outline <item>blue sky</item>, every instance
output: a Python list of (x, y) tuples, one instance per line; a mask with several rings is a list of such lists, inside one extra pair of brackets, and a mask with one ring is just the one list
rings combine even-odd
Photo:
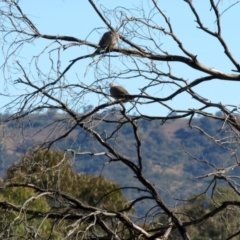
[[(101, 34), (107, 30), (105, 25), (96, 13), (88, 1), (78, 0), (36, 0), (32, 1), (26, 0), (21, 0), (20, 5), (25, 13), (36, 25), (41, 33), (53, 35), (64, 35), (73, 36), (83, 40), (86, 39), (91, 42), (98, 43)], [(168, 0), (158, 1), (165, 13), (170, 19), (173, 29), (186, 48), (194, 54), (198, 56), (198, 60), (203, 64), (219, 70), (223, 72), (232, 73), (231, 71), (234, 67), (225, 55), (222, 47), (217, 40), (196, 28), (197, 25), (194, 17), (188, 6), (184, 1)], [(204, 83), (194, 88), (195, 91), (213, 102), (219, 103), (236, 105), (240, 104), (239, 89), (240, 87), (238, 82), (221, 81), (214, 80), (214, 81)], [(221, 18), (223, 36), (236, 60), (240, 59), (240, 50), (239, 46), (240, 38), (240, 32), (238, 27), (240, 20), (240, 4), (237, 4), (224, 13)], [(87, 67), (91, 60), (87, 60), (76, 63), (67, 77), (72, 79), (73, 82), (78, 80), (86, 84), (90, 84), (94, 79), (93, 72), (89, 72), (85, 75)], [(210, 11), (209, 1), (197, 0), (193, 0), (193, 3), (204, 23), (209, 29), (216, 30), (216, 24), (213, 11)], [(127, 10), (142, 5), (147, 12), (151, 3), (147, 1), (133, 0), (124, 1), (100, 0), (95, 2), (97, 6), (112, 8), (123, 5)], [(31, 55), (38, 55), (50, 41), (45, 41), (37, 40), (36, 42), (23, 48), (21, 52), (21, 61), (26, 63), (26, 68), (31, 60)], [(173, 72), (186, 79), (190, 82), (197, 78), (205, 76), (205, 74), (191, 69), (184, 64), (174, 63), (171, 64)], [(64, 69), (70, 60), (82, 55), (93, 52), (93, 48), (83, 46), (70, 49), (62, 53), (61, 67)], [(181, 94), (175, 99), (168, 103), (175, 109), (181, 109), (196, 108), (201, 105), (185, 94)], [(128, 89), (130, 93), (139, 94), (139, 88), (143, 87), (146, 83), (143, 79), (138, 79), (129, 81), (116, 79), (115, 81)], [(168, 53), (183, 55), (176, 45), (169, 38), (164, 35), (159, 35), (162, 46)], [(166, 109), (158, 106), (154, 105), (140, 106), (142, 113), (153, 115), (164, 115), (170, 112)], [(158, 97), (165, 97), (175, 89), (166, 84), (159, 88), (149, 93)], [(95, 106), (109, 100), (100, 98), (96, 94), (86, 95), (84, 101)], [(17, 95), (23, 93), (25, 89), (18, 86), (14, 88), (4, 85), (3, 89), (0, 93), (4, 94), (5, 90), (11, 93), (11, 95)], [(221, 12), (236, 1), (220, 1), (219, 7)], [(9, 98), (1, 96), (1, 106), (8, 102)], [(41, 66), (46, 69), (49, 67), (43, 58)], [(159, 26), (167, 27), (163, 20), (159, 18)], [(18, 74), (12, 76), (13, 79), (19, 77)], [(119, 47), (123, 46), (120, 40)], [(3, 60), (0, 56), (1, 66)], [(114, 28), (118, 23), (113, 23)], [(212, 109), (213, 114), (217, 109)], [(98, 31), (91, 31), (98, 28)], [(135, 43), (142, 44), (140, 41)], [(161, 62), (159, 66), (161, 69)]]

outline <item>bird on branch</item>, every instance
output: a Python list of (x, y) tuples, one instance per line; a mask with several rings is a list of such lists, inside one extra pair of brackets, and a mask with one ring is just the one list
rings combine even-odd
[(134, 100), (134, 96), (133, 98), (126, 89), (121, 86), (115, 85), (114, 83), (110, 83), (110, 95), (117, 100), (122, 99), (126, 101), (126, 100), (128, 101), (132, 101)]
[(105, 51), (108, 51), (115, 46), (118, 41), (119, 37), (119, 35), (117, 31), (116, 30), (112, 30), (112, 31), (105, 32), (100, 40), (98, 45), (101, 47), (99, 48), (94, 52), (97, 53), (101, 51), (101, 49), (105, 49)]

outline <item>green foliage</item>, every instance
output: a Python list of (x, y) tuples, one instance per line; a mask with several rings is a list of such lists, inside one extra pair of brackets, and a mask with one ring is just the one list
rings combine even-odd
[[(230, 206), (219, 212), (211, 217), (207, 218), (199, 223), (191, 226), (187, 228), (189, 235), (192, 240), (202, 240), (209, 239), (213, 240), (226, 239), (233, 233), (238, 232), (240, 225), (240, 211), (238, 206), (229, 205)], [(203, 195), (198, 196), (194, 194), (189, 202), (173, 211), (181, 217), (182, 222), (190, 222), (198, 219), (221, 205), (225, 201), (231, 201), (240, 200), (239, 196), (231, 189), (228, 187), (218, 187), (215, 191), (213, 196)], [(171, 235), (170, 240), (176, 240), (181, 239), (179, 236), (179, 232), (175, 228)], [(166, 217), (162, 216), (159, 221), (162, 222), (166, 222)], [(230, 238), (236, 240), (240, 237)]]
[[(0, 232), (3, 234), (2, 237), (6, 238), (10, 236), (18, 236), (18, 238), (22, 235), (24, 239), (28, 238), (28, 235), (30, 239), (32, 234), (32, 229), (38, 229), (38, 233), (43, 237), (48, 237), (51, 231), (51, 224), (52, 220), (44, 220), (40, 218), (34, 218), (30, 215), (25, 213), (25, 209), (38, 211), (42, 212), (46, 212), (50, 210), (49, 204), (47, 202), (45, 198), (32, 198), (36, 195), (33, 189), (25, 188), (12, 187), (10, 188), (5, 188), (0, 191), (0, 203), (5, 202), (19, 207), (23, 206), (21, 212), (13, 211), (7, 211), (0, 207)], [(52, 236), (58, 236), (59, 234), (54, 231)], [(31, 226), (28, 225), (28, 219), (31, 218)], [(4, 230), (9, 229), (6, 231)]]
[[(69, 157), (61, 152), (57, 151), (39, 151), (34, 154), (29, 154), (24, 157), (21, 162), (8, 170), (5, 181), (18, 182), (26, 182), (34, 184), (44, 189), (58, 190), (61, 191), (66, 192), (83, 201), (91, 205), (98, 206), (102, 206), (109, 210), (118, 210), (123, 208), (126, 202), (121, 190), (113, 191), (121, 186), (100, 176), (95, 176), (88, 174), (79, 174), (73, 171), (71, 165), (71, 161)], [(112, 192), (112, 193), (105, 196), (107, 192)]]
[[(99, 207), (110, 210), (115, 211), (119, 210), (127, 206), (126, 202), (119, 185), (112, 182), (102, 177), (93, 176), (88, 174), (79, 174), (73, 171), (71, 165), (71, 159), (64, 153), (57, 151), (39, 151), (35, 153), (27, 155), (17, 164), (9, 168), (3, 183), (26, 183), (33, 184), (43, 189), (61, 191), (73, 196), (89, 205)], [(33, 217), (23, 211), (7, 211), (3, 208), (0, 208), (1, 216), (0, 221), (3, 223), (1, 229), (3, 231), (11, 225), (9, 233), (18, 236), (27, 234), (34, 231), (28, 229), (31, 225), (31, 229), (38, 229), (38, 233), (43, 237), (50, 237), (62, 238), (63, 230), (72, 221), (68, 220), (63, 220), (58, 223), (52, 231), (53, 220)], [(23, 186), (21, 187), (11, 187), (3, 188), (0, 193), (0, 202), (6, 202), (18, 206), (24, 206), (24, 209), (42, 212), (50, 212), (57, 207), (59, 213), (67, 210), (60, 202), (48, 196), (38, 197), (37, 193), (32, 189)], [(83, 224), (80, 228), (84, 228)]]
[[(193, 240), (204, 239), (210, 239), (214, 240), (223, 239), (227, 239), (232, 233), (237, 232), (240, 226), (240, 220), (239, 222), (240, 213), (239, 208), (235, 206), (230, 206), (225, 209), (202, 223), (197, 225), (190, 228), (190, 234)], [(227, 187), (218, 187), (215, 192), (213, 198), (210, 198), (205, 195), (197, 198), (192, 201), (190, 205), (185, 207), (184, 209), (189, 217), (189, 219), (195, 219), (205, 214), (220, 206), (225, 200), (230, 201), (239, 200), (239, 196), (231, 189)], [(238, 237), (232, 239), (238, 239)]]

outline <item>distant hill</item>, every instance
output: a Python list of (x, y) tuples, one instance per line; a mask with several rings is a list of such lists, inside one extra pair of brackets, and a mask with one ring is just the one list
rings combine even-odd
[[(161, 125), (159, 121), (138, 120), (138, 132), (142, 142), (141, 154), (142, 154), (144, 169), (144, 175), (157, 186), (162, 193), (166, 196), (170, 194), (176, 198), (185, 195), (193, 193), (196, 188), (200, 188), (204, 186), (204, 181), (200, 182), (195, 180), (194, 177), (203, 175), (214, 171), (214, 166), (219, 168), (228, 166), (234, 163), (229, 154), (237, 147), (234, 142), (226, 141), (225, 147), (218, 145), (204, 136), (204, 134), (189, 126), (189, 119), (179, 119), (174, 120), (170, 120)], [(49, 112), (45, 114), (30, 115), (21, 122), (12, 122), (2, 127), (1, 140), (1, 167), (0, 172), (2, 178), (9, 166), (20, 159), (29, 148), (57, 136), (58, 133), (68, 128), (68, 123), (65, 119), (66, 116), (55, 112)], [(115, 181), (123, 186), (130, 186), (133, 182), (137, 184), (134, 174), (122, 164), (118, 162), (107, 163), (107, 158), (101, 155), (97, 157), (88, 155), (76, 155), (73, 161), (73, 167), (76, 172), (84, 172), (98, 175), (102, 174), (106, 177)], [(64, 139), (59, 140), (52, 148), (63, 150), (71, 148), (77, 152), (92, 151), (94, 152), (105, 151), (92, 136), (79, 127), (74, 130), (71, 134)], [(113, 135), (108, 141), (112, 146), (133, 161), (137, 162), (136, 148), (134, 138), (133, 130), (130, 124), (126, 123), (120, 130)], [(221, 140), (231, 136), (228, 128), (221, 132), (222, 122), (204, 118), (196, 118), (191, 122), (192, 126), (195, 125), (202, 128), (203, 130)], [(118, 123), (102, 122), (94, 127), (100, 134), (105, 137), (110, 135)], [(198, 159), (198, 161), (189, 156), (186, 151)], [(130, 190), (127, 194), (130, 198), (133, 193)], [(3, 115), (2, 118), (7, 117)]]

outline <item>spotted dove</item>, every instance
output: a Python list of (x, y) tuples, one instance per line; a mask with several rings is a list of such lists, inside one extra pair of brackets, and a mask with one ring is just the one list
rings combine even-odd
[(130, 96), (130, 95), (126, 89), (121, 86), (115, 85), (114, 83), (110, 83), (110, 93), (113, 98), (118, 99), (130, 100), (130, 101), (134, 99), (134, 97)]
[(100, 49), (98, 49), (94, 52), (98, 52), (102, 49), (106, 49), (104, 50), (108, 51), (113, 47), (114, 47), (117, 42), (118, 42), (119, 36), (118, 32), (115, 30), (113, 31), (111, 31), (105, 32), (99, 42)]

